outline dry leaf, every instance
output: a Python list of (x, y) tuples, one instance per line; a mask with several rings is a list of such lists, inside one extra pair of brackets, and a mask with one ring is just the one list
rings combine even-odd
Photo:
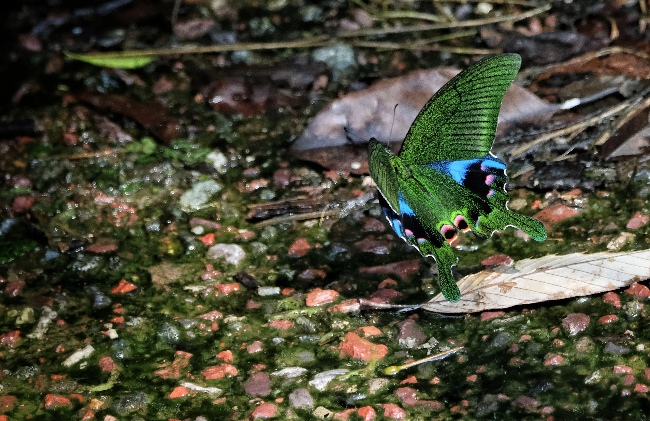
[[(332, 147), (350, 144), (345, 129), (354, 137), (366, 141), (373, 137), (384, 143), (390, 142), (400, 144), (419, 111), (435, 92), (460, 70), (450, 68), (442, 68), (416, 71), (400, 77), (382, 80), (367, 89), (349, 94), (328, 104), (310, 123), (302, 135), (291, 147), (294, 152), (327, 147)], [(503, 129), (503, 123), (525, 120), (543, 115), (550, 116), (555, 108), (525, 89), (513, 84), (506, 92), (499, 117), (500, 123), (499, 131)]]
[(528, 259), (518, 262), (512, 267), (498, 267), (465, 277), (457, 282), (462, 295), (460, 301), (453, 303), (447, 301), (440, 293), (421, 308), (426, 310), (444, 313), (467, 313), (506, 308), (514, 306), (596, 294), (617, 289), (650, 278), (650, 249), (632, 252), (584, 254), (576, 253), (563, 256), (552, 255), (537, 259)]

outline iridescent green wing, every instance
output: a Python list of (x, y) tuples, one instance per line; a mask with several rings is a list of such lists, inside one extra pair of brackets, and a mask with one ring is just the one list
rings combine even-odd
[(507, 181), (504, 163), (489, 152), (493, 142), (502, 98), (520, 66), (519, 56), (508, 54), (482, 60), (453, 78), (427, 103), (414, 122), (398, 156), (394, 156), (375, 140), (371, 139), (369, 147), (370, 172), (380, 191), (380, 204), (392, 227), (399, 236), (426, 256), (433, 256), (438, 263), (440, 285), (444, 296), (450, 301), (460, 300), (460, 292), (454, 281), (451, 269), (457, 262), (451, 244), (461, 231), (473, 230), (478, 234), (489, 235), (508, 226), (517, 226), (539, 242), (546, 238), (545, 228), (538, 220), (515, 213), (507, 208), (508, 197), (504, 187)]
[(504, 54), (484, 59), (458, 74), (444, 85), (427, 103), (419, 113), (406, 136), (399, 156), (406, 162), (414, 164), (428, 164), (438, 161), (450, 161), (479, 158), (489, 152), (493, 144), (501, 102), (506, 91), (516, 75), (521, 64), (521, 60), (518, 54)]

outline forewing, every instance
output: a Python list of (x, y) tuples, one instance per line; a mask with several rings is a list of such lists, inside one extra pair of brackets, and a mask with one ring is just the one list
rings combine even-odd
[(427, 164), (437, 161), (452, 161), (479, 158), (489, 152), (493, 144), (501, 102), (506, 91), (514, 79), (521, 64), (521, 58), (516, 54), (504, 54), (483, 59), (460, 73), (444, 85), (427, 103), (419, 113), (406, 136), (399, 157), (412, 164)]
[(398, 211), (398, 177), (394, 169), (389, 160), (395, 156), (376, 140), (372, 138), (369, 141), (369, 166), (370, 174), (377, 185), (381, 194), (393, 210)]

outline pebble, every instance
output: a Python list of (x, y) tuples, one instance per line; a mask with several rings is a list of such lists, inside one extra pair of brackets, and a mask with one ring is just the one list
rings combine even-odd
[(333, 369), (316, 374), (313, 379), (309, 381), (309, 385), (320, 391), (324, 391), (329, 383), (335, 378), (341, 375), (345, 374), (350, 370), (344, 369)]
[(314, 402), (312, 397), (307, 389), (303, 388), (300, 388), (295, 390), (289, 394), (289, 400), (292, 407), (297, 408), (301, 408), (305, 409), (314, 407)]
[(251, 396), (268, 396), (271, 392), (271, 384), (269, 374), (266, 372), (259, 372), (253, 374), (243, 385), (245, 393)]
[(396, 324), (400, 330), (397, 339), (400, 346), (404, 348), (413, 349), (418, 347), (428, 339), (421, 329), (413, 319), (407, 319), (403, 321)]
[(150, 399), (146, 393), (139, 391), (121, 397), (115, 400), (111, 405), (112, 409), (117, 412), (121, 415), (125, 415), (133, 412), (145, 410), (149, 403), (150, 403)]
[(550, 224), (554, 224), (577, 215), (580, 212), (561, 203), (557, 203), (546, 208), (534, 215), (534, 218), (539, 220), (544, 223)]
[(312, 58), (316, 61), (325, 63), (328, 67), (332, 74), (332, 80), (337, 81), (355, 68), (357, 64), (354, 50), (351, 46), (343, 44), (338, 44), (316, 49), (312, 52)]
[(590, 322), (590, 318), (586, 314), (580, 313), (572, 313), (563, 318), (562, 325), (566, 331), (567, 330), (570, 335), (573, 336), (585, 330), (588, 326)]
[(225, 244), (217, 244), (209, 248), (206, 255), (207, 258), (215, 260), (222, 260), (229, 264), (236, 266), (238, 266), (246, 256), (246, 254), (242, 247), (236, 244)]
[(169, 322), (165, 322), (158, 331), (157, 336), (160, 341), (169, 345), (175, 345), (179, 343), (181, 338), (181, 332), (176, 326)]
[(275, 417), (277, 410), (276, 405), (271, 403), (263, 403), (255, 409), (251, 415), (252, 419), (259, 418), (271, 418)]
[(309, 307), (319, 306), (333, 302), (339, 295), (338, 291), (330, 290), (323, 290), (319, 288), (316, 288), (307, 295), (306, 301), (306, 305)]
[(625, 228), (635, 230), (641, 228), (649, 223), (650, 223), (650, 216), (637, 211), (627, 223)]
[(623, 355), (628, 353), (632, 351), (628, 348), (617, 345), (611, 342), (607, 342), (603, 351), (604, 353), (608, 354), (619, 355)]
[(382, 359), (388, 352), (388, 346), (381, 344), (376, 344), (360, 337), (360, 336), (353, 332), (350, 332), (345, 335), (344, 340), (340, 343), (339, 348), (343, 355), (347, 355), (353, 358), (360, 359), (367, 362)]
[(204, 180), (196, 183), (187, 191), (181, 195), (179, 202), (182, 209), (189, 212), (199, 210), (207, 204), (211, 196), (221, 190), (222, 186), (213, 180)]
[(61, 363), (66, 367), (70, 367), (83, 360), (89, 357), (95, 350), (91, 345), (87, 345), (87, 346), (81, 349), (76, 351), (72, 354), (65, 360)]

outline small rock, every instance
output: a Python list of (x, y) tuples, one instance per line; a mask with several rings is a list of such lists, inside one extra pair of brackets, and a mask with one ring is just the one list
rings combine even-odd
[(628, 222), (625, 228), (634, 230), (638, 229), (650, 223), (650, 215), (643, 214), (639, 211), (637, 211)]
[(363, 230), (367, 232), (383, 232), (387, 229), (384, 223), (378, 219), (374, 218), (365, 218), (363, 221)]
[(586, 314), (580, 313), (571, 313), (564, 318), (562, 322), (562, 326), (566, 329), (571, 336), (573, 336), (585, 330), (588, 326), (590, 322), (590, 318)]
[(317, 269), (309, 268), (298, 274), (297, 278), (301, 281), (312, 281), (325, 279), (327, 275), (324, 271)]
[(269, 374), (266, 372), (259, 372), (253, 374), (243, 385), (245, 392), (250, 396), (268, 396), (271, 392), (271, 384)]
[(247, 351), (250, 354), (258, 353), (263, 351), (263, 347), (262, 342), (258, 341), (255, 341), (246, 347)]
[(171, 323), (165, 322), (158, 331), (157, 336), (160, 341), (169, 345), (174, 345), (178, 344), (181, 338), (181, 333), (179, 329)]
[(111, 293), (116, 294), (125, 294), (134, 290), (137, 289), (137, 285), (133, 284), (129, 282), (124, 279), (121, 279), (118, 284), (118, 285), (114, 287), (111, 291)]
[(376, 274), (395, 275), (399, 276), (402, 280), (406, 280), (410, 277), (418, 273), (421, 262), (421, 259), (415, 259), (413, 260), (403, 261), (384, 265), (369, 267), (363, 267), (359, 269), (360, 272), (365, 273)]
[(650, 290), (647, 286), (637, 283), (632, 284), (629, 288), (625, 290), (625, 293), (633, 296), (637, 298), (637, 299), (641, 299), (650, 297)]
[(29, 211), (35, 202), (35, 198), (31, 196), (17, 196), (14, 200), (12, 206), (12, 210), (17, 213), (20, 213)]
[(425, 342), (427, 338), (421, 329), (413, 319), (407, 319), (403, 321), (396, 324), (401, 329), (397, 337), (399, 345), (405, 348), (411, 349), (416, 348)]
[(290, 247), (288, 253), (289, 257), (304, 257), (308, 253), (311, 248), (308, 242), (305, 238), (298, 238)]
[(263, 403), (255, 409), (251, 415), (252, 419), (261, 418), (274, 418), (277, 412), (277, 408), (275, 404), (269, 403)]
[(353, 358), (357, 358), (367, 362), (382, 359), (388, 352), (388, 346), (381, 344), (375, 344), (367, 340), (360, 337), (355, 332), (348, 332), (345, 336), (339, 347), (343, 355), (348, 355)]
[(513, 343), (513, 339), (511, 334), (505, 331), (499, 331), (492, 340), (487, 346), (487, 348), (495, 350), (505, 349), (509, 347)]
[(545, 367), (546, 366), (557, 366), (562, 364), (564, 360), (564, 358), (560, 355), (556, 354), (552, 354), (548, 356), (544, 362)]
[(314, 404), (313, 398), (311, 396), (308, 390), (304, 388), (300, 388), (295, 390), (289, 394), (289, 400), (293, 408), (302, 408), (304, 409), (313, 408)]
[(111, 408), (115, 411), (121, 415), (125, 415), (133, 412), (145, 410), (148, 405), (150, 401), (149, 397), (143, 392), (139, 391), (122, 397), (117, 399), (111, 404)]
[(617, 308), (621, 308), (621, 302), (619, 297), (617, 293), (613, 292), (608, 292), (603, 295), (603, 301), (612, 305)]
[(631, 352), (629, 348), (626, 348), (615, 344), (611, 342), (608, 342), (605, 347), (603, 351), (604, 353), (608, 354), (619, 355), (623, 355), (628, 353)]
[(62, 364), (66, 367), (70, 367), (74, 365), (78, 362), (89, 357), (96, 350), (90, 345), (88, 345), (82, 349), (76, 351), (67, 358)]
[(308, 371), (306, 368), (300, 367), (288, 367), (281, 370), (271, 373), (271, 375), (287, 378), (295, 378), (301, 376), (307, 372)]
[(5, 286), (4, 292), (4, 296), (13, 298), (18, 297), (22, 292), (26, 284), (26, 282), (22, 279), (17, 279), (10, 282)]
[(320, 419), (327, 420), (332, 419), (332, 417), (333, 413), (325, 407), (319, 406), (314, 410), (313, 415), (315, 418)]
[(309, 385), (315, 388), (320, 391), (324, 391), (327, 387), (327, 384), (337, 377), (345, 374), (350, 370), (344, 369), (335, 369), (322, 372), (315, 375), (313, 379), (309, 381)]
[(511, 266), (515, 261), (509, 256), (505, 254), (497, 254), (489, 257), (481, 261), (481, 264), (488, 267), (493, 266)]
[(217, 366), (211, 366), (204, 369), (201, 373), (206, 380), (216, 380), (221, 379), (226, 377), (226, 375), (233, 376), (237, 376), (238, 372), (237, 368), (230, 364), (224, 363)]
[(240, 246), (236, 244), (216, 244), (208, 249), (206, 257), (215, 260), (223, 260), (227, 263), (237, 267), (246, 256), (244, 249)]
[(366, 253), (370, 253), (378, 255), (386, 255), (390, 253), (392, 248), (395, 243), (386, 239), (376, 239), (372, 237), (369, 237), (365, 239), (354, 243), (355, 248), (360, 251)]
[(613, 372), (615, 374), (630, 374), (634, 371), (633, 370), (631, 367), (623, 365), (616, 365), (615, 367), (614, 365)]
[(514, 401), (514, 405), (528, 410), (530, 411), (534, 411), (540, 404), (540, 402), (533, 398), (526, 396), (520, 396)]
[(486, 311), (482, 313), (481, 314), (481, 321), (485, 321), (493, 319), (502, 317), (506, 314), (505, 313), (504, 311)]
[(621, 250), (625, 246), (634, 242), (636, 238), (636, 234), (625, 232), (623, 232), (609, 242), (606, 247), (609, 251), (613, 252)]
[(614, 314), (609, 314), (611, 315), (606, 315), (599, 318), (599, 323), (602, 324), (609, 324), (614, 322), (618, 320), (618, 316)]
[(181, 207), (186, 211), (194, 211), (203, 208), (208, 202), (211, 196), (221, 190), (222, 186), (213, 180), (205, 180), (194, 184), (191, 189), (185, 192), (181, 195), (180, 202)]
[(575, 216), (580, 212), (561, 203), (557, 203), (546, 208), (534, 215), (534, 218), (539, 220), (544, 223), (549, 224), (554, 224)]
[(350, 72), (357, 66), (354, 50), (351, 46), (343, 44), (336, 44), (338, 45), (329, 46), (316, 49), (312, 52), (312, 58), (316, 61), (325, 63), (331, 71), (333, 80), (336, 81)]
[(307, 295), (306, 301), (306, 305), (309, 307), (319, 306), (333, 302), (339, 295), (338, 291), (330, 290), (323, 290), (319, 288), (316, 288)]
[(172, 399), (184, 397), (190, 395), (190, 393), (188, 389), (183, 386), (177, 386), (168, 396), (168, 398)]
[(372, 407), (370, 406), (366, 406), (359, 408), (357, 411), (358, 415), (361, 416), (362, 420), (367, 421), (374, 420), (376, 417), (376, 413)]
[(53, 394), (46, 394), (44, 401), (44, 405), (46, 409), (56, 409), (66, 407), (72, 407), (71, 401), (67, 397), (59, 395)]
[(389, 419), (402, 420), (406, 419), (406, 413), (404, 409), (395, 404), (389, 403), (381, 405), (384, 410), (383, 415)]
[(373, 378), (375, 379), (371, 379), (368, 383), (368, 389), (370, 394), (373, 394), (377, 392), (390, 384), (390, 380), (383, 378)]
[(98, 363), (103, 373), (104, 372), (111, 372), (116, 369), (117, 369), (117, 365), (114, 361), (110, 356), (106, 356), (99, 359)]

